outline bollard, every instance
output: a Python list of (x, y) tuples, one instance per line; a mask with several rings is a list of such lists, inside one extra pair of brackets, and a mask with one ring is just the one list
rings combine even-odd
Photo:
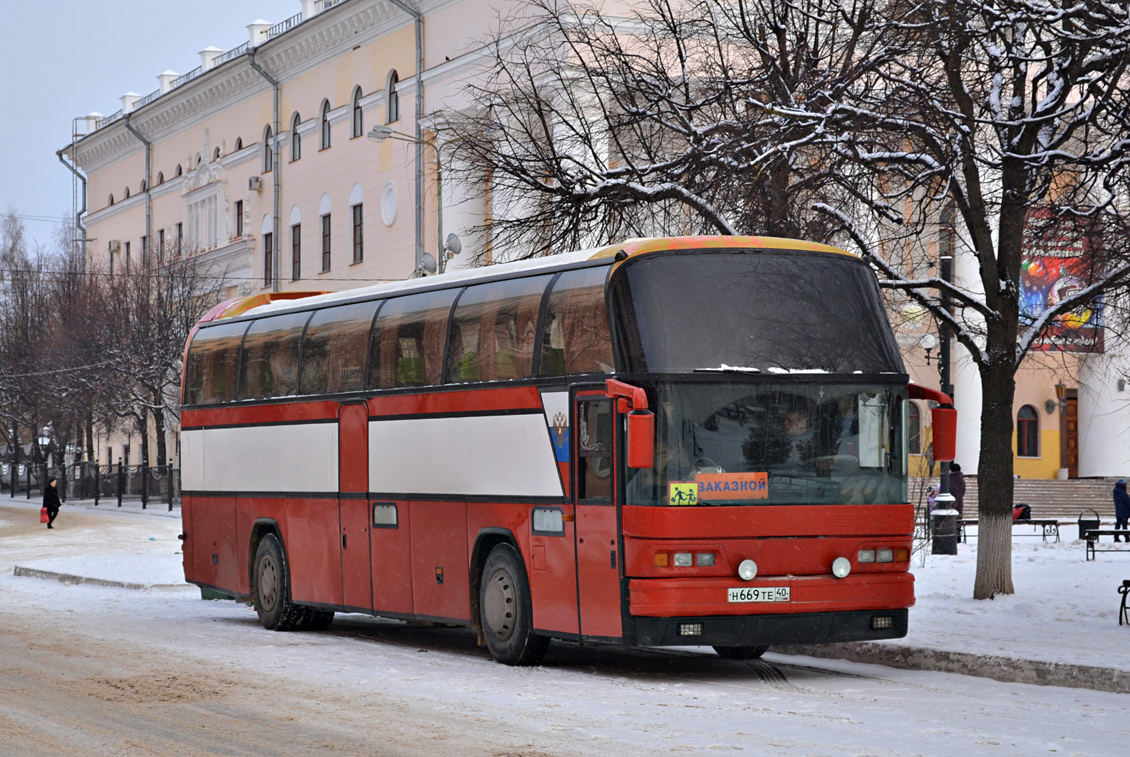
[(149, 477), (150, 470), (148, 464), (143, 464), (140, 471), (141, 475), (141, 502), (143, 511), (147, 508), (148, 499)]
[(953, 495), (946, 492), (938, 494), (935, 508), (931, 515), (932, 537), (932, 554), (957, 555), (958, 525), (959, 512), (951, 507), (954, 500)]
[(94, 476), (94, 502), (95, 506), (98, 506), (100, 498), (100, 465), (96, 460), (93, 464)]
[(122, 502), (125, 475), (122, 461), (119, 459), (117, 474), (117, 505), (120, 509)]
[(172, 473), (173, 469), (171, 463), (167, 463), (165, 467), (165, 472), (167, 484), (167, 503), (169, 512), (173, 512), (173, 486)]

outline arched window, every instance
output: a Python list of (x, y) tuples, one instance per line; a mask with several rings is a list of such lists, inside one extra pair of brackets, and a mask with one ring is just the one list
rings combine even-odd
[(241, 137), (237, 137), (235, 144), (235, 150), (238, 151), (243, 149), (243, 143)]
[(321, 113), (321, 131), (320, 150), (328, 149), (331, 145), (330, 103), (326, 100), (322, 102)]
[(1032, 406), (1026, 405), (1019, 409), (1016, 422), (1017, 434), (1017, 457), (1039, 457), (1039, 417), (1037, 412)]
[(141, 182), (140, 187), (140, 191), (144, 193), (148, 188), (148, 184), (147, 182), (144, 178)]
[(298, 161), (301, 157), (301, 137), (299, 133), (299, 127), (301, 123), (301, 119), (299, 113), (295, 112), (292, 118), (291, 127), (291, 162)]
[(356, 138), (362, 136), (364, 132), (363, 113), (361, 105), (362, 91), (361, 87), (357, 86), (354, 90), (352, 100), (352, 137)]
[(219, 160), (221, 153), (220, 148), (216, 147), (213, 151), (212, 160), (215, 161)]
[(908, 450), (909, 454), (922, 454), (922, 437), (921, 412), (919, 406), (911, 400), (908, 404)]
[(193, 164), (193, 168), (198, 168), (202, 161), (202, 157), (200, 153), (196, 153), (194, 159)]
[(159, 185), (163, 184), (165, 180), (163, 172), (159, 171), (157, 177), (157, 185)]
[(183, 173), (182, 165), (178, 163), (175, 170), (175, 177), (181, 177)]
[(115, 201), (114, 195), (111, 193), (108, 198), (108, 206), (110, 206), (114, 205)]
[(124, 199), (128, 199), (131, 195), (129, 187), (127, 185), (124, 190)]
[(264, 131), (262, 150), (262, 173), (272, 172), (274, 163), (273, 146), (273, 133), (272, 128), (268, 125)]
[(399, 99), (397, 90), (397, 86), (399, 79), (397, 71), (394, 68), (388, 75), (386, 115), (386, 123), (392, 123), (399, 120)]

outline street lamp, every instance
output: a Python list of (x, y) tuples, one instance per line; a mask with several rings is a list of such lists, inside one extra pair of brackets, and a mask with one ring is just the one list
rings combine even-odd
[(447, 252), (456, 255), (461, 251), (461, 242), (455, 234), (449, 234), (445, 240), (443, 233), (442, 170), (438, 141), (434, 141), (430, 143), (426, 141), (384, 125), (376, 125), (368, 132), (367, 137), (376, 142), (383, 142), (390, 139), (426, 146), (430, 145), (434, 150), (437, 188), (437, 245), (439, 249), (436, 258), (424, 251), (417, 262), (414, 276), (420, 276), (422, 272), (433, 273), (444, 273)]

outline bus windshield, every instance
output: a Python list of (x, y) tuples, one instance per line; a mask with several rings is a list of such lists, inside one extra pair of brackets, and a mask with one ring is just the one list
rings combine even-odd
[(904, 373), (903, 363), (889, 326), (874, 274), (862, 260), (845, 254), (747, 250), (708, 250), (637, 258), (626, 262), (612, 280), (612, 301), (620, 351), (619, 368), (625, 373), (686, 373), (706, 371), (867, 373)]
[(659, 506), (702, 505), (886, 504), (907, 502), (906, 435), (903, 413), (906, 397), (905, 385), (862, 383), (766, 383), (712, 381), (697, 383), (642, 383), (655, 399), (657, 445), (654, 468), (624, 471), (627, 478), (625, 501), (628, 505)]

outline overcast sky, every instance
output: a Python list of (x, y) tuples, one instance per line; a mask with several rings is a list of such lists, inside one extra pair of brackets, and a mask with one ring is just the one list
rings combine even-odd
[(259, 19), (276, 23), (300, 12), (300, 0), (36, 0), (0, 3), (0, 101), (0, 214), (13, 210), (22, 217), (28, 235), (44, 245), (52, 239), (59, 219), (71, 214), (72, 176), (55, 154), (71, 142), (72, 119), (95, 111), (108, 116), (121, 108), (120, 95), (131, 91), (144, 95), (158, 88), (157, 75), (167, 70), (183, 74), (199, 65), (199, 51), (211, 45), (225, 51), (247, 41), (247, 24)]

